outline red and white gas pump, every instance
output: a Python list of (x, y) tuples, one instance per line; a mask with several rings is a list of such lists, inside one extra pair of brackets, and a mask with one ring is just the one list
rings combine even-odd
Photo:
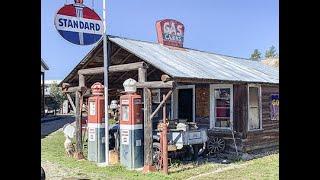
[(105, 144), (104, 146), (105, 140), (105, 120), (104, 115), (105, 111), (104, 96), (104, 87), (101, 83), (97, 82), (91, 86), (92, 94), (92, 95), (88, 100), (88, 122), (87, 126), (88, 130), (88, 160), (100, 163), (105, 162)]
[(120, 160), (121, 164), (125, 166), (129, 169), (135, 169), (143, 167), (143, 161), (144, 157), (143, 152), (143, 126), (142, 101), (140, 95), (136, 94), (136, 89), (135, 85), (136, 81), (132, 79), (127, 79), (123, 84), (126, 94), (120, 97), (120, 156)]

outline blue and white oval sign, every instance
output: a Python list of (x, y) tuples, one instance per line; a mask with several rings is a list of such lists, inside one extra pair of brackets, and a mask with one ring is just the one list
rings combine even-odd
[(55, 26), (61, 36), (68, 41), (75, 44), (80, 45), (89, 45), (94, 43), (98, 41), (102, 37), (103, 31), (103, 23), (100, 17), (91, 9), (87, 7), (81, 3), (72, 4), (66, 5), (60, 9), (57, 13), (55, 17)]

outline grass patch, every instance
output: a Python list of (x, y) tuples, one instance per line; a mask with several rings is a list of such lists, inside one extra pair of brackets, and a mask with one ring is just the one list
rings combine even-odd
[[(57, 131), (44, 138), (41, 141), (41, 161), (48, 161), (70, 169), (70, 171), (75, 170), (87, 175), (92, 179), (160, 179), (185, 179), (197, 175), (209, 172), (222, 167), (228, 166), (228, 165), (209, 162), (201, 165), (191, 164), (181, 166), (179, 161), (175, 161), (172, 168), (168, 169), (170, 174), (167, 176), (160, 172), (145, 174), (138, 171), (130, 171), (119, 165), (107, 167), (97, 167), (95, 163), (90, 162), (86, 160), (76, 160), (65, 155), (63, 144), (65, 139), (62, 131)], [(270, 156), (253, 160), (254, 162), (250, 165), (242, 169), (237, 169), (228, 171), (225, 173), (222, 172), (213, 177), (229, 179), (249, 179), (253, 176), (253, 179), (267, 178), (275, 179), (279, 176), (278, 171), (278, 155), (272, 155)], [(241, 161), (233, 164), (239, 164), (243, 163)], [(86, 157), (87, 152), (85, 149), (84, 153)], [(207, 177), (211, 179), (211, 176)]]
[[(246, 165), (242, 166), (242, 167), (224, 171), (219, 173), (212, 174), (205, 176), (201, 177), (201, 179), (241, 179), (239, 180), (246, 179), (244, 180), (253, 179), (279, 179), (279, 154), (275, 154), (267, 156), (260, 158), (254, 159), (245, 163), (249, 163)], [(241, 163), (236, 163), (239, 164), (243, 164), (243, 162)]]

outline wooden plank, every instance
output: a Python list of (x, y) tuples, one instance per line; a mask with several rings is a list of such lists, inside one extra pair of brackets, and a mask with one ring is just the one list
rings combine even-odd
[(136, 84), (137, 88), (156, 88), (154, 89), (161, 88), (173, 88), (173, 81), (164, 82), (160, 81), (151, 81), (149, 82), (137, 82)]
[[(109, 71), (110, 73), (115, 72), (124, 72), (128, 71), (137, 70), (140, 68), (147, 68), (147, 65), (143, 62), (135, 62), (137, 63), (133, 63), (117, 65), (109, 66)], [(96, 67), (98, 68), (94, 68), (82, 69), (78, 71), (78, 74), (86, 75), (101, 74), (104, 72), (103, 67)]]
[(122, 48), (120, 46), (111, 56), (110, 58), (112, 62), (112, 58), (116, 56), (120, 51)]
[(134, 55), (130, 53), (130, 54), (123, 59), (119, 64), (123, 64), (124, 63), (132, 56)]
[(164, 104), (165, 106), (165, 104), (167, 100), (170, 96), (172, 94), (172, 90), (170, 90), (166, 95), (164, 98), (155, 110), (151, 115), (150, 118), (152, 119), (154, 116), (159, 110)]
[(151, 93), (150, 89), (146, 88), (143, 89), (144, 93), (144, 166), (152, 166), (152, 143), (153, 139), (152, 138), (152, 120), (150, 117), (152, 109)]
[(70, 103), (72, 107), (74, 114), (76, 112), (76, 108), (71, 97), (69, 93), (65, 94), (67, 95), (68, 100)]

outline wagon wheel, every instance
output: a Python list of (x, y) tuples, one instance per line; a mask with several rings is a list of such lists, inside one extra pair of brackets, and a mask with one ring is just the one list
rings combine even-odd
[(207, 145), (208, 150), (208, 154), (214, 154), (219, 153), (223, 151), (225, 147), (225, 142), (222, 138), (214, 137), (212, 138), (210, 138)]
[(153, 157), (153, 163), (156, 169), (159, 170), (160, 170), (162, 166), (161, 161), (161, 156), (160, 143), (156, 142), (154, 142), (153, 145), (153, 154), (152, 159)]

